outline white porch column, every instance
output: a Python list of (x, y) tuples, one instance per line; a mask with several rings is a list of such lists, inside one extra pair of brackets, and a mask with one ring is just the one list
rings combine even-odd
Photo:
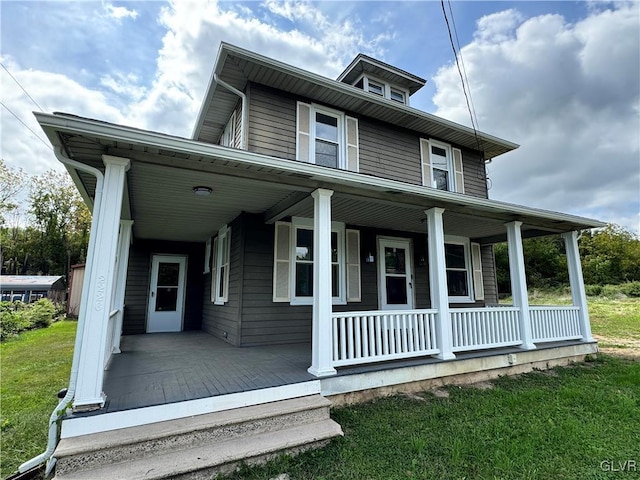
[(105, 397), (102, 391), (103, 384), (105, 351), (107, 344), (112, 339), (107, 339), (110, 308), (115, 272), (114, 272), (125, 176), (130, 164), (130, 159), (103, 155), (105, 170), (102, 198), (99, 205), (95, 205), (94, 215), (98, 215), (95, 232), (91, 232), (96, 238), (94, 251), (90, 252), (91, 274), (85, 281), (89, 282), (88, 287), (89, 297), (82, 300), (88, 302), (78, 367), (78, 375), (73, 408), (79, 410), (93, 410), (104, 406)]
[(332, 365), (332, 327), (331, 323), (332, 305), (331, 270), (331, 197), (334, 191), (323, 189), (317, 189), (311, 194), (314, 200), (313, 282), (312, 339), (312, 364), (307, 371), (318, 377), (337, 374)]
[(578, 235), (576, 231), (561, 234), (564, 240), (568, 266), (568, 271), (572, 294), (573, 305), (580, 308), (580, 328), (582, 337), (584, 341), (594, 341), (591, 331), (584, 282), (578, 245)]
[(448, 288), (446, 278), (446, 269), (444, 241), (443, 215), (444, 209), (435, 207), (425, 211), (427, 217), (428, 237), (429, 277), (431, 308), (437, 309), (436, 320), (436, 341), (440, 352), (436, 357), (445, 360), (454, 359), (456, 355), (452, 354), (452, 331), (449, 310)]
[(118, 309), (119, 313), (117, 314), (115, 324), (113, 328), (112, 353), (121, 353), (120, 348), (120, 343), (124, 311), (124, 301), (126, 286), (127, 272), (133, 220), (121, 220), (120, 224), (118, 240), (117, 259), (113, 293), (112, 310)]
[(519, 325), (522, 342), (521, 348), (526, 349), (536, 349), (535, 345), (532, 340), (532, 332), (526, 280), (524, 259), (522, 243), (521, 230), (522, 221), (514, 221), (505, 224), (507, 232), (508, 252), (510, 275), (513, 303), (519, 310)]

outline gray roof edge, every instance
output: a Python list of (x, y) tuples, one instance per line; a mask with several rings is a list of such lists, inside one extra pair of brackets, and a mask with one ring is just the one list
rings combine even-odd
[(606, 223), (585, 217), (529, 207), (456, 193), (441, 191), (421, 186), (359, 173), (332, 169), (328, 173), (326, 168), (314, 165), (221, 146), (161, 133), (123, 126), (63, 113), (51, 114), (35, 112), (35, 116), (43, 129), (48, 129), (72, 131), (76, 133), (102, 136), (119, 141), (157, 146), (185, 153), (211, 157), (219, 157), (233, 161), (274, 168), (298, 174), (309, 175), (327, 182), (355, 186), (366, 189), (377, 190), (383, 189), (421, 196), (432, 200), (457, 203), (487, 211), (498, 211), (520, 215), (528, 215), (548, 220), (578, 224), (582, 228), (593, 228), (604, 227)]
[(354, 59), (337, 78), (336, 81), (342, 82), (359, 62), (366, 62), (379, 68), (386, 69), (415, 83), (420, 86), (424, 86), (427, 82), (425, 79), (399, 68), (382, 61), (361, 53), (359, 53)]

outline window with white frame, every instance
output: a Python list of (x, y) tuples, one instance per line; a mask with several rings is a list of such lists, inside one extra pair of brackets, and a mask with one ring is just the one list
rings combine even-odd
[(479, 244), (470, 242), (468, 238), (463, 237), (445, 236), (445, 257), (446, 279), (448, 291), (449, 301), (455, 303), (466, 303), (484, 299), (484, 294), (480, 248)]
[(236, 112), (234, 111), (231, 116), (223, 131), (222, 135), (220, 139), (220, 145), (230, 147), (235, 147), (236, 125)]
[(353, 85), (366, 91), (390, 100), (407, 105), (409, 104), (409, 91), (397, 85), (391, 84), (380, 79), (363, 74)]
[(212, 302), (216, 304), (223, 304), (228, 301), (229, 285), (230, 263), (231, 228), (226, 225), (219, 230), (219, 231), (213, 242), (213, 259), (211, 273), (212, 273), (211, 296)]
[(297, 102), (297, 129), (296, 158), (301, 161), (332, 168), (343, 169), (358, 171), (359, 166), (358, 129), (358, 122), (355, 118), (346, 116), (341, 112), (320, 105)]
[[(291, 261), (293, 266), (292, 277), (292, 304), (299, 304), (310, 303), (313, 295), (313, 221), (309, 219), (298, 218), (294, 217), (292, 224), (294, 239), (294, 248)], [(343, 223), (332, 222), (331, 243), (331, 260), (332, 296), (334, 303), (345, 303), (345, 271), (344, 238), (345, 227)]]
[[(289, 302), (293, 305), (311, 304), (313, 300), (313, 270), (314, 264), (313, 223), (311, 219), (293, 217), (291, 222), (277, 222), (275, 232), (273, 302)], [(338, 222), (332, 222), (331, 241), (331, 291), (334, 305), (360, 301), (360, 267), (359, 232), (355, 230), (345, 229), (345, 224)]]
[(445, 191), (464, 193), (464, 178), (462, 156), (461, 150), (456, 148), (452, 148), (451, 145), (431, 139), (420, 139), (420, 147), (422, 162), (422, 167), (423, 185)]

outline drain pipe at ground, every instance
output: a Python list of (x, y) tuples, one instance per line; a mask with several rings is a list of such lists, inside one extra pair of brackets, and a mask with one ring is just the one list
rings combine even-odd
[[(77, 327), (71, 371), (68, 389), (64, 397), (59, 403), (50, 416), (47, 448), (43, 453), (20, 465), (18, 472), (23, 473), (48, 461), (44, 477), (49, 477), (56, 461), (49, 461), (58, 443), (58, 423), (69, 407), (74, 397), (78, 373), (80, 352), (85, 324), (85, 319), (89, 294), (88, 290), (89, 282), (85, 280), (83, 287)], [(93, 254), (96, 241), (95, 235), (99, 212), (99, 206), (101, 201), (104, 177), (101, 171), (70, 159), (61, 152), (54, 150), (57, 159), (66, 166), (96, 176), (96, 185), (92, 213), (92, 217), (85, 273), (85, 278), (90, 278), (93, 260)]]
[(217, 73), (214, 72), (213, 76), (216, 83), (220, 85), (224, 88), (237, 95), (241, 98), (242, 102), (241, 121), (241, 141), (240, 150), (246, 150), (245, 146), (246, 144), (246, 137), (247, 107), (247, 98), (245, 94), (239, 90), (230, 85), (219, 78)]

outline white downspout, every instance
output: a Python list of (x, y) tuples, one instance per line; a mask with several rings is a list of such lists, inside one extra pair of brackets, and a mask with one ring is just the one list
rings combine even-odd
[[(22, 464), (18, 469), (21, 474), (49, 460), (58, 444), (58, 422), (65, 413), (74, 397), (78, 374), (79, 360), (89, 294), (88, 290), (89, 282), (84, 280), (78, 320), (69, 384), (66, 394), (54, 410), (50, 416), (47, 449), (41, 454)], [(93, 255), (96, 240), (95, 235), (98, 219), (102, 194), (104, 177), (101, 171), (68, 158), (60, 151), (54, 150), (56, 157), (62, 164), (90, 174), (96, 177), (96, 184), (87, 257), (86, 262), (85, 279), (90, 278)], [(46, 469), (45, 476), (50, 474), (56, 462), (49, 462)]]
[(239, 96), (242, 100), (241, 127), (241, 142), (240, 149), (246, 150), (247, 112), (247, 98), (245, 94), (239, 90), (230, 85), (219, 78), (217, 73), (214, 72), (213, 76), (216, 83), (220, 85), (235, 94)]

